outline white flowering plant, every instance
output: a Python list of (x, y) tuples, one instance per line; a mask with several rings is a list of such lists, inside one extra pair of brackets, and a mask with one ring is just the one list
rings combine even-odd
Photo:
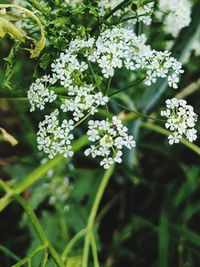
[[(14, 177), (11, 181), (0, 179), (0, 186), (6, 193), (0, 200), (0, 211), (4, 210), (11, 201), (15, 200), (24, 210), (35, 230), (36, 234), (30, 229), (31, 244), (22, 259), (3, 246), (1, 250), (12, 258), (4, 261), (13, 266), (44, 266), (75, 267), (126, 266), (121, 260), (127, 255), (131, 266), (151, 266), (147, 259), (141, 262), (138, 256), (129, 256), (129, 249), (123, 252), (122, 248), (127, 236), (126, 231), (133, 230), (138, 231), (138, 225), (153, 227), (139, 216), (133, 217), (130, 223), (122, 234), (117, 226), (113, 226), (112, 244), (107, 253), (102, 230), (104, 217), (108, 210), (120, 203), (119, 221), (125, 221), (123, 213), (127, 213), (123, 205), (128, 205), (128, 188), (100, 210), (100, 203), (111, 176), (115, 178), (114, 186), (133, 185), (141, 184), (151, 189), (151, 183), (140, 177), (146, 171), (142, 164), (148, 158), (152, 162), (153, 156), (144, 157), (146, 150), (151, 148), (173, 159), (175, 150), (183, 149), (181, 144), (200, 156), (200, 149), (197, 144), (198, 140), (198, 103), (188, 96), (199, 89), (199, 80), (188, 85), (187, 80), (194, 80), (189, 71), (194, 70), (194, 77), (198, 72), (194, 62), (198, 59), (198, 52), (193, 53), (194, 47), (198, 47), (198, 14), (199, 1), (185, 0), (178, 1), (154, 0), (62, 0), (49, 1), (29, 0), (15, 0), (0, 4), (0, 36), (2, 44), (2, 58), (5, 62), (0, 79), (2, 83), (0, 98), (6, 110), (11, 107), (19, 113), (20, 121), (15, 127), (23, 130), (17, 147), (23, 151), (32, 151), (19, 168), (20, 175), (32, 168), (30, 162), (39, 162), (39, 167), (23, 179), (18, 181), (18, 173), (10, 163), (4, 172)], [(159, 266), (167, 266), (170, 261), (165, 254), (169, 251), (163, 248), (164, 233), (170, 229), (167, 214), (160, 214), (160, 250)], [(183, 197), (180, 192), (173, 204), (177, 209)], [(9, 142), (13, 138), (3, 127), (4, 139)], [(20, 224), (25, 227), (29, 224), (25, 215)], [(42, 210), (41, 222), (36, 214)], [(40, 238), (41, 244), (37, 246), (36, 235)], [(116, 255), (115, 246), (122, 255)], [(183, 214), (183, 218), (188, 217), (190, 212)], [(84, 238), (83, 247), (79, 240)], [(50, 237), (55, 230), (55, 238)], [(160, 134), (166, 136), (160, 140)], [(28, 167), (23, 168), (27, 161)], [(137, 244), (136, 251), (141, 246)]]

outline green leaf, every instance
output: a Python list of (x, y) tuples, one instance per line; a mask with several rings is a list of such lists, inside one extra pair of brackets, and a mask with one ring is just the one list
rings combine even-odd
[(39, 65), (41, 68), (45, 70), (49, 65), (49, 64), (51, 61), (51, 55), (48, 53), (44, 53), (40, 58)]
[[(25, 16), (23, 17), (28, 17), (35, 21), (37, 24), (40, 30), (41, 36), (40, 41), (25, 35), (23, 31), (12, 23), (6, 18), (5, 19), (6, 13), (1, 15), (0, 16), (0, 37), (4, 37), (7, 32), (11, 37), (20, 41), (20, 42), (24, 42), (26, 39), (31, 40), (34, 44), (35, 47), (30, 49), (31, 48), (26, 48), (30, 53), (31, 54), (30, 58), (34, 58), (39, 56), (42, 50), (44, 49), (46, 41), (45, 35), (41, 21), (38, 18), (33, 12), (29, 10), (18, 5), (6, 4), (0, 4), (0, 8), (6, 9), (7, 8), (15, 8), (20, 10), (20, 12)], [(18, 21), (21, 18), (19, 17)]]
[(20, 47), (20, 43), (19, 41), (15, 43), (11, 49), (9, 55), (5, 58), (4, 59), (6, 62), (6, 70), (4, 79), (3, 84), (4, 87), (8, 87), (10, 90), (11, 88), (10, 80), (14, 72), (16, 61), (16, 57), (18, 50), (19, 52)]
[(7, 19), (6, 19), (1, 16), (0, 17), (0, 37), (4, 37), (7, 34), (9, 34), (11, 38), (19, 40), (20, 42), (24, 42), (25, 40), (25, 35), (21, 29), (20, 29), (12, 23)]

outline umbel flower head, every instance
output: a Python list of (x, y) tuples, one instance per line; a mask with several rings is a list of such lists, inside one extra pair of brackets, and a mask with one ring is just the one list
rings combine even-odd
[[(70, 96), (69, 88), (80, 88), (83, 92), (83, 88), (87, 92), (89, 98), (88, 85), (84, 86), (87, 82), (85, 79), (90, 73), (89, 65), (93, 64), (97, 65), (101, 73), (102, 78), (106, 78), (113, 77), (116, 69), (124, 68), (135, 72), (140, 71), (144, 74), (144, 83), (149, 86), (156, 82), (158, 78), (166, 78), (170, 87), (177, 88), (177, 84), (179, 81), (179, 74), (183, 73), (182, 66), (168, 51), (158, 51), (151, 49), (149, 45), (145, 44), (147, 38), (143, 35), (138, 36), (131, 30), (123, 28), (113, 27), (113, 28), (104, 30), (97, 39), (89, 37), (88, 39), (80, 39), (78, 38), (71, 41), (68, 48), (51, 64), (51, 69), (52, 73), (36, 80), (31, 86), (28, 92), (28, 96), (31, 106), (31, 111), (34, 111), (36, 107), (42, 110), (47, 102), (52, 102), (58, 97), (49, 87), (55, 84), (64, 88), (66, 88), (66, 92)], [(70, 102), (70, 106), (73, 105), (73, 97)], [(74, 100), (79, 102), (79, 95)], [(97, 99), (98, 98), (103, 96), (96, 95)], [(86, 95), (82, 96), (82, 100)]]
[(180, 0), (176, 1), (172, 0), (159, 0), (159, 6), (158, 4), (159, 9), (161, 12), (157, 14), (159, 15), (164, 24), (164, 29), (167, 33), (171, 33), (173, 37), (177, 36), (181, 29), (189, 25), (191, 21), (191, 1), (189, 0)]
[(180, 139), (184, 137), (189, 140), (188, 141), (192, 142), (196, 140), (197, 138), (197, 131), (194, 127), (197, 120), (197, 116), (192, 106), (187, 104), (185, 100), (173, 98), (174, 99), (167, 99), (166, 102), (166, 106), (167, 108), (165, 110), (161, 111), (161, 116), (165, 117), (167, 118), (167, 122), (165, 123), (165, 127), (171, 131), (172, 131), (172, 135), (171, 133), (168, 138), (169, 140), (169, 144), (171, 145), (175, 143), (179, 143)]
[(56, 108), (50, 115), (45, 115), (45, 120), (39, 123), (39, 130), (37, 134), (37, 138), (38, 148), (39, 150), (43, 150), (47, 155), (48, 153), (49, 158), (52, 158), (58, 154), (62, 154), (65, 158), (74, 156), (73, 155), (73, 153), (71, 143), (72, 138), (73, 140), (73, 135), (71, 132), (74, 128), (74, 121), (72, 120), (67, 121), (66, 119), (62, 121), (62, 122), (61, 126), (58, 118), (59, 112)]
[(56, 100), (57, 96), (54, 92), (54, 91), (48, 89), (47, 83), (52, 83), (53, 85), (53, 82), (49, 75), (44, 75), (42, 78), (38, 79), (31, 85), (29, 90), (27, 94), (29, 101), (31, 105), (31, 112), (35, 110), (36, 107), (43, 111), (44, 108), (46, 103), (48, 102), (50, 103)]
[(111, 121), (107, 119), (102, 121), (96, 120), (97, 121), (91, 120), (89, 122), (89, 129), (87, 133), (90, 141), (94, 143), (94, 145), (92, 145), (87, 149), (85, 151), (85, 155), (87, 156), (91, 155), (94, 158), (98, 156), (103, 158), (100, 165), (107, 169), (115, 162), (120, 163), (122, 162), (122, 154), (123, 156), (122, 149), (123, 147), (127, 147), (129, 149), (135, 147), (135, 142), (132, 136), (127, 133), (128, 130), (116, 116), (114, 116)]
[(98, 111), (97, 107), (105, 105), (108, 101), (108, 97), (103, 95), (102, 92), (95, 93), (94, 91), (94, 87), (91, 85), (86, 85), (81, 87), (75, 86), (76, 87), (71, 86), (69, 87), (68, 94), (70, 96), (74, 96), (74, 98), (70, 99), (66, 99), (62, 105), (61, 104), (61, 109), (65, 112), (72, 112), (73, 118), (76, 121), (78, 121), (86, 115), (90, 114), (93, 115)]

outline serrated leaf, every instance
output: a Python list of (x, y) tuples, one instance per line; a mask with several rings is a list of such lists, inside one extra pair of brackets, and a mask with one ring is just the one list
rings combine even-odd
[(44, 53), (40, 58), (39, 65), (41, 68), (45, 70), (48, 66), (51, 61), (51, 55), (48, 53)]
[(20, 43), (18, 40), (18, 42), (14, 44), (10, 51), (9, 55), (5, 58), (3, 59), (5, 60), (7, 64), (6, 63), (6, 68), (5, 75), (3, 83), (3, 87), (7, 87), (11, 89), (10, 80), (13, 74), (15, 68), (16, 60), (16, 55), (20, 48)]

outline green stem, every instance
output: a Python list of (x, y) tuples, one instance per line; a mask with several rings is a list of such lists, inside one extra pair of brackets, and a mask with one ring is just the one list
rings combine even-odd
[(92, 230), (91, 237), (91, 244), (93, 259), (94, 263), (94, 267), (99, 267), (100, 265), (99, 266), (98, 254), (97, 249), (96, 242), (93, 231)]
[[(111, 100), (111, 102), (112, 102), (117, 105), (126, 110), (136, 114), (137, 115), (139, 116), (137, 117), (141, 117), (149, 119), (156, 121), (160, 121), (165, 122), (164, 120), (155, 118), (140, 112), (130, 109), (127, 107), (120, 104), (116, 102)], [(126, 120), (126, 117), (125, 118)]]
[(86, 229), (83, 229), (77, 233), (70, 241), (64, 250), (62, 254), (62, 257), (61, 257), (63, 261), (64, 262), (65, 262), (68, 255), (71, 250), (77, 242), (78, 241), (85, 235), (86, 231)]
[(45, 250), (44, 255), (41, 263), (41, 267), (45, 267), (48, 261), (48, 252), (46, 251)]
[(132, 17), (128, 17), (118, 21), (111, 24), (109, 25), (112, 26), (117, 25), (124, 22), (137, 18), (136, 16), (130, 16)]
[(107, 95), (108, 90), (109, 90), (112, 78), (113, 77), (109, 77), (106, 89), (105, 90), (104, 95)]
[(101, 200), (106, 187), (110, 178), (112, 174), (114, 169), (114, 165), (112, 165), (105, 173), (103, 177), (97, 193), (89, 216), (87, 225), (86, 230), (86, 234), (84, 244), (83, 254), (82, 263), (82, 267), (88, 267), (89, 248), (91, 239), (91, 232), (93, 229), (93, 227), (95, 219), (99, 206)]
[(28, 98), (26, 97), (17, 97), (15, 98), (11, 97), (13, 98), (5, 97), (6, 98), (2, 97), (1, 96), (0, 101), (2, 100), (6, 100), (17, 101), (28, 101)]
[[(166, 136), (170, 135), (171, 133), (171, 132), (157, 125), (155, 125), (149, 122), (144, 122), (146, 123), (142, 123), (141, 126), (145, 128), (149, 129), (162, 134)], [(199, 147), (193, 143), (190, 142), (183, 138), (180, 141), (181, 143), (193, 151), (200, 156), (200, 147)]]
[(0, 180), (0, 187), (2, 187), (6, 192), (11, 194), (23, 208), (25, 212), (29, 218), (43, 246), (48, 247), (50, 253), (56, 264), (60, 267), (65, 267), (64, 264), (54, 248), (48, 239), (45, 232), (42, 227), (38, 219), (30, 205), (28, 205), (28, 203), (12, 189), (2, 180)]
[(86, 120), (91, 114), (92, 113), (88, 113), (88, 114), (75, 124), (74, 127), (77, 127), (78, 126)]
[(28, 262), (28, 263), (30, 267), (31, 259), (35, 254), (36, 254), (42, 250), (43, 250), (48, 246), (46, 245), (42, 245), (40, 246), (33, 251), (26, 257), (22, 259), (17, 263), (11, 266), (12, 267), (18, 267), (22, 266), (26, 263)]
[(97, 87), (100, 92), (102, 91), (96, 79), (93, 67), (90, 61), (88, 59), (87, 61), (88, 65), (93, 78), (94, 82), (95, 83)]
[(0, 250), (10, 257), (11, 258), (17, 261), (21, 260), (20, 259), (19, 256), (18, 256), (11, 251), (9, 249), (2, 245), (0, 245)]
[(38, 236), (43, 244), (48, 246), (49, 251), (57, 266), (61, 267), (65, 267), (65, 266), (57, 252), (48, 239), (48, 238), (35, 214), (33, 210), (23, 198), (18, 195), (13, 196), (16, 198), (16, 199), (24, 209), (26, 213), (33, 225)]
[[(47, 173), (49, 169), (53, 169), (54, 168), (61, 163), (65, 159), (61, 156), (63, 155), (59, 155), (54, 158), (55, 159), (50, 160), (45, 164), (37, 168), (32, 172), (23, 180), (15, 186), (14, 185), (14, 190), (15, 194), (19, 194), (35, 183), (39, 180)], [(88, 139), (86, 135), (83, 135), (79, 140), (75, 141), (72, 145), (74, 151), (78, 151), (80, 149), (88, 143)], [(7, 193), (4, 197), (0, 199), (0, 211), (2, 211), (11, 201), (11, 194), (9, 193)]]
[(91, 34), (92, 36), (95, 32), (101, 25), (103, 23), (109, 18), (117, 11), (124, 7), (128, 6), (131, 2), (131, 0), (125, 0), (120, 3), (112, 10), (107, 14), (104, 16), (102, 21), (98, 21), (94, 26), (91, 31)]
[(136, 81), (132, 84), (127, 86), (127, 87), (117, 90), (116, 90), (107, 96), (109, 96), (110, 97), (125, 91), (126, 90), (130, 89), (130, 88), (134, 87), (134, 86), (139, 84), (145, 80), (145, 78), (141, 78), (143, 79), (138, 79), (140, 80)]

